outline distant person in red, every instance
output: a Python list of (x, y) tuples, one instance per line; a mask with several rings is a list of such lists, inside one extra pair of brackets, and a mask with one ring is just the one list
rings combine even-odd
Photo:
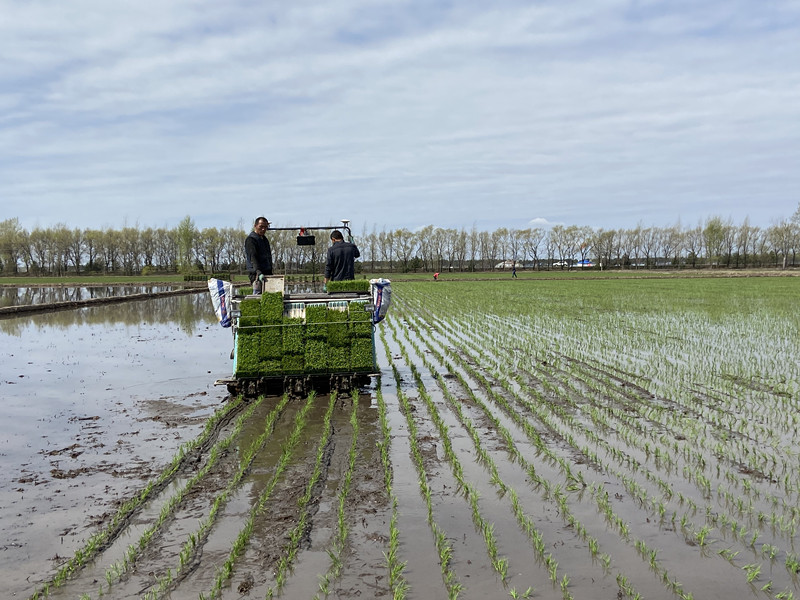
[(435, 272), (433, 276), (435, 281), (438, 281), (439, 276), (439, 272)]

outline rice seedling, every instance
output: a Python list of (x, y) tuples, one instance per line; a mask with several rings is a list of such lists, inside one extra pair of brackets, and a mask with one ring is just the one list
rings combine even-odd
[(116, 536), (131, 516), (141, 509), (143, 505), (175, 475), (189, 454), (201, 446), (208, 440), (219, 423), (240, 408), (244, 399), (240, 396), (234, 398), (211, 416), (206, 422), (203, 430), (197, 438), (182, 444), (168, 466), (163, 470), (157, 479), (148, 482), (145, 487), (132, 498), (122, 503), (105, 528), (91, 536), (84, 547), (78, 549), (72, 558), (60, 568), (51, 580), (47, 581), (31, 596), (31, 600), (49, 596), (51, 589), (60, 587), (75, 573), (95, 557), (100, 548)]

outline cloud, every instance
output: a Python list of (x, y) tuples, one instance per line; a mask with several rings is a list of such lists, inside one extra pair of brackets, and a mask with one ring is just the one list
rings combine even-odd
[(538, 217), (528, 221), (528, 226), (535, 228), (550, 228), (557, 225), (563, 225), (563, 223), (550, 222), (548, 219), (542, 217)]
[(444, 227), (525, 227), (524, 214), (548, 213), (543, 226), (559, 223), (625, 228), (643, 220), (659, 224), (693, 222), (715, 213), (762, 225), (794, 213), (800, 181), (800, 67), (800, 6), (788, 0), (762, 5), (746, 2), (579, 2), (567, 5), (520, 2), (442, 4), (412, 0), (378, 4), (364, 0), (216, 4), (207, 0), (116, 2), (78, 0), (68, 5), (4, 2), (0, 32), (0, 136), (0, 196), (26, 226), (43, 214), (78, 227), (117, 221), (124, 214), (144, 225), (174, 223), (190, 213), (199, 226), (228, 225), (266, 211), (279, 226), (350, 217), (356, 230), (365, 222), (413, 230), (434, 223)]

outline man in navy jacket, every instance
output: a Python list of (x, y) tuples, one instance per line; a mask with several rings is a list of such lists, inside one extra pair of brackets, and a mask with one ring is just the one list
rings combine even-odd
[(334, 230), (330, 236), (332, 243), (328, 250), (327, 259), (324, 275), (324, 286), (330, 280), (336, 281), (351, 280), (355, 279), (354, 266), (355, 258), (360, 257), (360, 253), (356, 245), (350, 241), (345, 241), (342, 233), (338, 230)]

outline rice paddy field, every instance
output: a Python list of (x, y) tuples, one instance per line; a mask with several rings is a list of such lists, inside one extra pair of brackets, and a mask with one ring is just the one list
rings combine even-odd
[(49, 573), (35, 573), (34, 598), (544, 598), (557, 599), (692, 598), (800, 598), (800, 475), (800, 279), (793, 277), (460, 281), (405, 281), (394, 284), (392, 311), (375, 333), (380, 376), (355, 396), (229, 398), (207, 421), (200, 434), (181, 445), (170, 462), (100, 524), (87, 529), (83, 541)]

